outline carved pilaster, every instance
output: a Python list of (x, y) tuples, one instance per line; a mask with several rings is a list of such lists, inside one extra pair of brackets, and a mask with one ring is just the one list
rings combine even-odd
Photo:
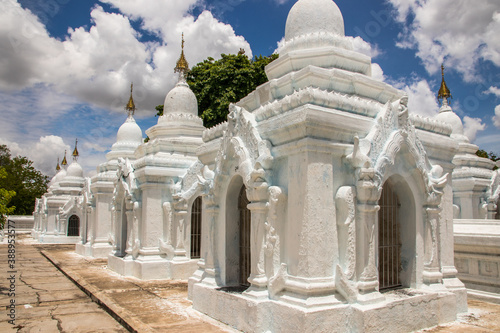
[(264, 268), (265, 264), (264, 259), (265, 231), (265, 224), (267, 216), (267, 207), (266, 202), (253, 202), (248, 205), (248, 207), (251, 212), (251, 273), (248, 280), (254, 288), (265, 288), (267, 284), (267, 279)]
[(373, 169), (365, 168), (359, 171), (359, 180), (356, 187), (357, 199), (357, 206), (356, 213), (357, 219), (356, 223), (357, 243), (357, 257), (358, 291), (359, 291), (358, 300), (361, 304), (376, 302), (385, 298), (378, 292), (379, 285), (377, 267), (375, 260), (375, 254), (377, 241), (375, 232), (376, 228), (377, 214), (380, 208), (378, 204), (378, 200), (381, 190), (377, 184), (375, 172)]
[(219, 206), (215, 205), (214, 198), (213, 194), (206, 196), (207, 205), (205, 210), (207, 218), (206, 226), (207, 242), (206, 246), (207, 250), (204, 262), (204, 270), (206, 275), (204, 279), (203, 278), (204, 283), (216, 284), (216, 278), (219, 274), (218, 270), (215, 265), (215, 245), (215, 237), (216, 221), (217, 221), (220, 209)]
[(424, 283), (429, 285), (436, 283), (441, 283), (443, 275), (440, 270), (440, 265), (438, 245), (439, 233), (439, 229), (438, 227), (441, 209), (437, 206), (429, 206), (425, 208), (426, 213), (424, 245), (425, 253), (425, 258), (423, 276)]
[(187, 260), (186, 253), (185, 245), (184, 241), (186, 233), (186, 228), (187, 210), (180, 210), (175, 213), (177, 224), (176, 245), (175, 252), (175, 257), (179, 257), (176, 259), (183, 259)]

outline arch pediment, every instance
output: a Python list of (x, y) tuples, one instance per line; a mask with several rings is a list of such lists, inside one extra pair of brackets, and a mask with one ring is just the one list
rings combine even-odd
[(441, 196), (448, 174), (443, 175), (442, 167), (430, 163), (423, 145), (416, 134), (416, 130), (408, 115), (407, 96), (405, 96), (394, 102), (386, 104), (382, 112), (377, 115), (374, 125), (366, 137), (362, 139), (355, 138), (353, 153), (347, 156), (347, 160), (356, 168), (361, 178), (372, 178), (378, 188), (382, 186), (389, 167), (395, 165), (397, 156), (404, 146), (411, 157), (404, 157), (408, 165), (417, 170), (425, 187), (429, 200), (439, 200), (436, 196)]
[(263, 140), (258, 131), (255, 116), (241, 107), (231, 103), (227, 126), (222, 138), (220, 147), (215, 160), (215, 169), (214, 188), (220, 186), (228, 172), (229, 168), (234, 167), (237, 174), (241, 176), (245, 185), (249, 188), (256, 187), (256, 184), (267, 184), (269, 178), (268, 171), (272, 168), (273, 157), (271, 154), (271, 143), (267, 140)]

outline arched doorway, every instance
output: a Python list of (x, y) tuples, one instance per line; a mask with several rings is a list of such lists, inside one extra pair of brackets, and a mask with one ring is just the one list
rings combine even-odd
[(190, 255), (191, 259), (195, 259), (200, 258), (201, 252), (201, 234), (202, 212), (202, 197), (197, 197), (194, 201), (192, 206), (191, 213), (191, 236), (190, 251)]
[(239, 271), (239, 281), (240, 285), (249, 286), (248, 278), (251, 272), (251, 247), (250, 243), (251, 221), (251, 213), (248, 207), (249, 201), (246, 194), (246, 190), (245, 186), (242, 186), (238, 198), (239, 224)]
[[(226, 194), (225, 211), (225, 258), (224, 269), (225, 285), (229, 287), (237, 287), (237, 291), (246, 289), (249, 284), (247, 280), (250, 275), (250, 236), (251, 214), (247, 207), (249, 202), (246, 193), (246, 188), (241, 177), (237, 175), (229, 182)], [(245, 285), (244, 289), (240, 287)]]
[(80, 219), (79, 218), (77, 215), (71, 215), (68, 220), (68, 223), (67, 236), (79, 236)]
[(395, 288), (402, 286), (400, 275), (401, 269), (401, 246), (402, 248), (400, 229), (400, 209), (401, 205), (397, 194), (389, 182), (385, 182), (379, 202), (380, 208), (378, 218), (378, 259), (379, 287), (380, 290)]

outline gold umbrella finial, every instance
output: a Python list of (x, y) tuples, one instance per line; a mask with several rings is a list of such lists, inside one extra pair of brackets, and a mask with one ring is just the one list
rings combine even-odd
[(76, 138), (75, 140), (75, 146), (74, 150), (72, 154), (74, 162), (75, 160), (76, 162), (79, 156), (79, 153), (77, 149), (77, 142), (78, 142)]
[(445, 104), (448, 105), (449, 103), (449, 99), (452, 99), (452, 95), (445, 81), (444, 76), (444, 66), (442, 63), (441, 67), (442, 75), (442, 80), (440, 88), (437, 96), (438, 100), (441, 104)]
[(56, 171), (59, 171), (61, 168), (59, 164), (59, 158), (57, 158), (57, 162)]
[(65, 166), (67, 165), (66, 152), (67, 152), (65, 149), (64, 157), (61, 163), (61, 165)]
[(130, 93), (130, 97), (128, 102), (125, 108), (126, 111), (127, 109), (129, 116), (129, 117), (134, 115), (136, 109), (132, 94), (133, 92), (133, 83), (131, 83)]
[(181, 52), (180, 58), (178, 60), (175, 69), (174, 67), (174, 72), (179, 73), (179, 81), (184, 81), (186, 76), (189, 71), (189, 65), (185, 57), (184, 52), (184, 45), (185, 41), (184, 40), (183, 34), (182, 32)]

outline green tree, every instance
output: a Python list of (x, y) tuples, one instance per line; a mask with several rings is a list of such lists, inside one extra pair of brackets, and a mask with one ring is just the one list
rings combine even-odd
[[(227, 120), (229, 104), (237, 102), (254, 90), (258, 86), (268, 81), (264, 68), (268, 64), (279, 57), (275, 54), (268, 57), (257, 56), (252, 61), (244, 54), (231, 55), (222, 54), (220, 60), (215, 60), (210, 57), (202, 62), (193, 67), (187, 76), (187, 82), (197, 98), (198, 102), (199, 115), (203, 119), (205, 127), (211, 127)], [(156, 107), (157, 115), (163, 115), (163, 105), (160, 105)]]
[[(3, 228), (3, 227), (6, 221), (6, 216), (11, 214), (15, 211), (15, 207), (14, 206), (8, 207), (9, 204), (12, 198), (16, 195), (15, 191), (11, 191), (7, 190), (4, 188), (0, 188), (0, 228), (4, 229)], [(7, 173), (3, 167), (0, 167), (0, 180), (4, 179), (7, 177)]]
[(49, 178), (33, 167), (33, 162), (25, 157), (21, 156), (11, 157), (10, 151), (6, 145), (0, 145), (0, 165), (5, 171), (5, 177), (0, 179), (0, 188), (15, 192), (15, 194), (10, 201), (10, 206), (15, 207), (14, 214), (21, 215), (28, 215), (32, 213), (34, 208), (35, 199), (42, 196), (47, 190)]
[[(489, 153), (484, 150), (479, 149), (476, 153), (476, 155), (480, 157), (487, 158), (495, 162), (499, 160), (500, 160), (500, 157), (495, 154), (496, 153), (490, 152)], [(495, 166), (493, 170), (495, 170), (499, 168)]]

